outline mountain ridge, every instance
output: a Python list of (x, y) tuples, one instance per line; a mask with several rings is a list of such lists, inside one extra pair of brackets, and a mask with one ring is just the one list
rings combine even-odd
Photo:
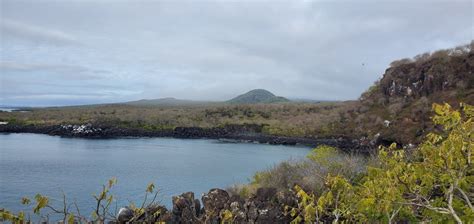
[(267, 103), (271, 103), (290, 102), (290, 100), (284, 97), (274, 95), (274, 94), (267, 90), (263, 89), (254, 89), (239, 95), (229, 100), (221, 101), (207, 101), (195, 100), (179, 99), (172, 97), (168, 97), (153, 99), (142, 99), (134, 101), (130, 101), (118, 104), (123, 104), (135, 106), (184, 106), (188, 105), (190, 106), (195, 105), (218, 104), (227, 104), (225, 103), (234, 104), (248, 104)]
[(208, 104), (215, 103), (217, 102), (209, 101), (199, 101), (195, 100), (179, 99), (172, 97), (163, 97), (165, 98), (149, 99), (142, 99), (134, 101), (130, 101), (123, 103), (123, 104), (135, 106), (176, 106), (191, 105), (195, 105)]

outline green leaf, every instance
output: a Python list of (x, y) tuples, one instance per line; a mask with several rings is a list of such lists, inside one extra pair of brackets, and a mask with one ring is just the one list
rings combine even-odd
[(153, 192), (155, 187), (154, 183), (150, 183), (147, 187), (146, 192), (152, 193)]
[(108, 184), (108, 188), (112, 188), (117, 182), (117, 178), (115, 177), (111, 177), (113, 178), (109, 179)]
[(68, 216), (67, 223), (70, 224), (74, 224), (75, 218), (74, 214), (72, 213), (71, 212)]
[(40, 210), (48, 205), (49, 201), (50, 200), (46, 197), (39, 194), (38, 193), (35, 197), (35, 199), (37, 203), (33, 210), (33, 211), (35, 214), (39, 214)]
[(25, 197), (24, 196), (21, 200), (21, 202), (23, 205), (27, 205), (30, 204), (31, 200), (29, 198)]

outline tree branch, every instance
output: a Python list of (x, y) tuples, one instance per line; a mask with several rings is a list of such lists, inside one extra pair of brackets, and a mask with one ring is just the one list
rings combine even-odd
[(458, 187), (456, 187), (456, 191), (457, 189), (461, 194), (468, 205), (470, 209), (474, 211), (474, 208), (470, 200), (469, 199), (468, 195), (460, 188)]

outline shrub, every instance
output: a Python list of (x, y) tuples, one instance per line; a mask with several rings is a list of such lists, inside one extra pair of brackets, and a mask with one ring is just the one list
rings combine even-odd
[(272, 187), (282, 191), (290, 190), (296, 185), (300, 186), (304, 189), (310, 189), (316, 192), (322, 192), (326, 189), (325, 180), (328, 175), (339, 175), (350, 180), (354, 180), (358, 179), (361, 173), (364, 172), (366, 163), (368, 162), (368, 158), (360, 155), (344, 153), (333, 147), (323, 145), (316, 148), (308, 154), (307, 159), (295, 161), (286, 161), (279, 164), (270, 169), (256, 173), (250, 185), (254, 188), (259, 187)]
[[(425, 140), (409, 158), (403, 149), (398, 149), (394, 143), (388, 148), (382, 147), (379, 153), (377, 166), (368, 166), (368, 171), (364, 178), (356, 182), (352, 182), (341, 176), (329, 176), (326, 178), (327, 190), (318, 197), (317, 204), (308, 203), (308, 199), (301, 199), (297, 208), (292, 214), (296, 220), (308, 222), (320, 221), (327, 217), (335, 222), (341, 221), (373, 223), (378, 222), (430, 222), (434, 221), (444, 223), (467, 223), (474, 220), (473, 196), (474, 192), (474, 137), (474, 107), (466, 104), (461, 104), (462, 112), (453, 109), (447, 104), (442, 105), (434, 104), (433, 109), (436, 115), (432, 118), (434, 123), (443, 127), (443, 131), (439, 133), (431, 133), (427, 135)], [(309, 215), (305, 213), (308, 207), (318, 207), (318, 215)], [(298, 195), (312, 195), (299, 188), (295, 188)], [(311, 197), (312, 203), (317, 199)]]

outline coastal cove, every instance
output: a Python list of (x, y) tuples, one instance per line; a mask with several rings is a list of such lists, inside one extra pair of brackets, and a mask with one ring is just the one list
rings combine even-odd
[(0, 126), (0, 133), (25, 133), (44, 134), (54, 136), (91, 139), (105, 139), (151, 137), (159, 137), (183, 139), (205, 139), (226, 141), (234, 143), (258, 143), (276, 145), (294, 145), (310, 147), (314, 148), (320, 145), (327, 145), (339, 148), (340, 150), (348, 152), (356, 152), (366, 154), (374, 147), (375, 143), (382, 143), (384, 139), (355, 139), (344, 137), (318, 138), (292, 137), (266, 134), (262, 133), (263, 125), (252, 124), (238, 125), (226, 125), (219, 127), (208, 128), (196, 127), (177, 127), (173, 129), (151, 130), (147, 130), (139, 128), (133, 128), (109, 126), (97, 125), (88, 123), (79, 125), (70, 124), (66, 125), (36, 125), (14, 124), (7, 122), (3, 122)]
[(93, 203), (92, 194), (99, 192), (102, 184), (112, 177), (117, 177), (118, 183), (111, 192), (117, 196), (119, 206), (131, 202), (140, 203), (148, 184), (153, 181), (160, 192), (160, 201), (169, 208), (171, 204), (171, 197), (189, 191), (194, 191), (197, 196), (215, 187), (225, 188), (238, 183), (247, 183), (254, 173), (271, 167), (279, 162), (291, 159), (302, 159), (311, 149), (310, 147), (244, 143), (235, 143), (206, 139), (144, 138), (125, 138), (103, 139), (69, 138), (39, 134), (26, 134), (0, 134), (0, 170), (0, 189), (1, 207), (7, 207), (14, 211), (24, 209), (19, 200), (24, 196), (33, 197), (37, 192), (51, 197), (53, 203), (59, 203), (63, 190), (70, 201), (76, 201), (82, 210), (89, 211)]

